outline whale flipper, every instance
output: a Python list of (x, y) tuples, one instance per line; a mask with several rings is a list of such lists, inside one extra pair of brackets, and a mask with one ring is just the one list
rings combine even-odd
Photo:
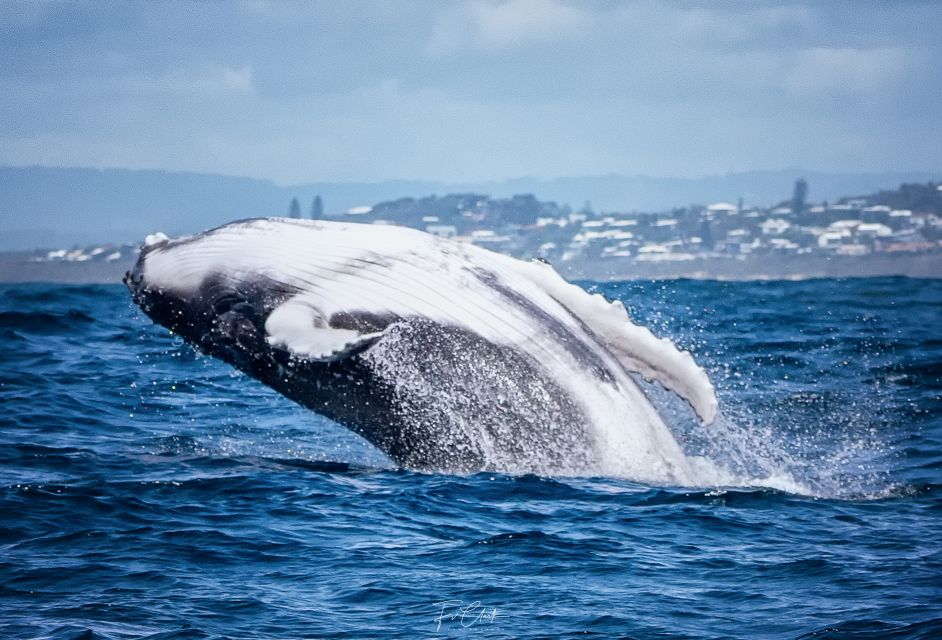
[(621, 301), (610, 302), (600, 294), (587, 295), (584, 290), (564, 280), (548, 265), (534, 261), (531, 265), (531, 279), (552, 297), (607, 346), (626, 370), (640, 375), (647, 380), (657, 382), (687, 401), (705, 424), (711, 424), (717, 415), (718, 403), (713, 386), (704, 370), (696, 363), (689, 352), (680, 350), (669, 339), (657, 337), (647, 328), (633, 323)]
[(270, 346), (283, 348), (296, 357), (304, 360), (326, 362), (342, 360), (357, 354), (370, 347), (383, 335), (385, 331), (361, 332), (354, 328), (331, 326), (318, 310), (306, 303), (303, 299), (299, 298), (285, 302), (274, 309), (265, 322), (266, 340)]

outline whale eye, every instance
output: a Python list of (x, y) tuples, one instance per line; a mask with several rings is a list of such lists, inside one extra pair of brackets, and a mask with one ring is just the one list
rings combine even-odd
[(260, 316), (258, 308), (246, 300), (242, 297), (232, 293), (220, 297), (213, 301), (212, 308), (212, 315), (217, 317), (225, 315), (230, 317), (234, 317), (238, 316), (243, 318), (251, 324), (260, 324)]
[(245, 304), (243, 299), (233, 293), (227, 293), (214, 298), (211, 305), (213, 313), (217, 315), (221, 315), (230, 311), (236, 306), (240, 304)]
[(235, 304), (230, 309), (233, 313), (237, 313), (244, 316), (248, 317), (252, 317), (256, 315), (256, 308), (251, 304), (247, 302), (243, 301)]

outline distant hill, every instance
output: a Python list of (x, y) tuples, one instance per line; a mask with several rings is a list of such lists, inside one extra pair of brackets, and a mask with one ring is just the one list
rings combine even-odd
[(882, 190), (875, 194), (863, 196), (842, 198), (839, 202), (847, 202), (857, 199), (865, 199), (868, 204), (888, 206), (892, 209), (909, 210), (926, 213), (932, 213), (938, 216), (942, 216), (942, 185), (932, 182), (927, 183), (905, 183), (894, 189), (888, 189)]
[(80, 245), (103, 241), (118, 242), (135, 241), (158, 228), (170, 234), (190, 232), (238, 218), (287, 214), (291, 198), (298, 197), (306, 214), (315, 195), (321, 195), (327, 216), (338, 215), (350, 208), (404, 198), (447, 193), (484, 194), (496, 198), (509, 198), (518, 194), (533, 194), (539, 199), (579, 208), (588, 201), (596, 211), (655, 211), (691, 204), (743, 198), (747, 204), (768, 204), (789, 197), (795, 179), (803, 177), (810, 183), (809, 200), (833, 200), (851, 193), (866, 193), (895, 188), (901, 183), (921, 183), (939, 179), (940, 175), (916, 172), (860, 174), (832, 174), (796, 169), (739, 173), (693, 179), (613, 175), (548, 179), (520, 178), (497, 182), (452, 184), (430, 181), (392, 181), (369, 183), (313, 183), (283, 187), (267, 180), (196, 173), (144, 170), (28, 167), (0, 167), (0, 251)]
[(551, 202), (541, 202), (530, 194), (495, 199), (483, 194), (463, 193), (440, 196), (428, 196), (418, 199), (409, 197), (379, 203), (355, 216), (355, 221), (370, 222), (384, 221), (423, 229), (433, 225), (453, 226), (455, 233), (464, 234), (474, 229), (502, 227), (506, 225), (532, 225), (542, 218), (556, 218), (570, 214), (570, 209)]
[(302, 201), (302, 211), (307, 213), (315, 195), (322, 195), (327, 213), (338, 213), (356, 205), (371, 204), (380, 200), (433, 192), (438, 184), (417, 182), (388, 182), (373, 184), (316, 184), (285, 188), (267, 180), (196, 173), (145, 170), (27, 167), (0, 167), (0, 251), (85, 245), (90, 243), (138, 241), (147, 234), (159, 229), (171, 235), (195, 231), (236, 219), (250, 217), (287, 215), (292, 196)]

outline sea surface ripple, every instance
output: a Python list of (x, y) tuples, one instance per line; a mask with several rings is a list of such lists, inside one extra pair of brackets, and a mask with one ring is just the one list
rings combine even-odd
[[(0, 638), (92, 639), (529, 637), (744, 638), (938, 638), (942, 627), (942, 281), (885, 279), (741, 283), (679, 281), (582, 284), (624, 302), (635, 319), (693, 351), (717, 384), (724, 416), (714, 428), (676, 423), (675, 431), (686, 450), (751, 482), (703, 487), (646, 486), (624, 478), (557, 478), (480, 473), (461, 477), (396, 469), (380, 453), (353, 435), (185, 345), (138, 314), (121, 286), (2, 285), (0, 304)], [(668, 420), (681, 408), (652, 387)]]

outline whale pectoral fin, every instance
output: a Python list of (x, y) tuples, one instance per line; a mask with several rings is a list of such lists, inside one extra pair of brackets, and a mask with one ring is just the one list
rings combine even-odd
[[(370, 347), (386, 333), (382, 332), (366, 334), (357, 334), (348, 330), (328, 329), (312, 329), (302, 341), (282, 344), (293, 356), (310, 361), (331, 362), (340, 361), (361, 353)], [(269, 337), (269, 343), (275, 346), (280, 346)]]
[(688, 402), (703, 422), (707, 424), (713, 422), (718, 411), (718, 402), (713, 385), (704, 370), (698, 366), (689, 352), (680, 350), (668, 338), (658, 338), (649, 330), (632, 322), (623, 304), (619, 301), (609, 302), (600, 294), (589, 294), (582, 289), (567, 282), (548, 265), (533, 262), (531, 278), (609, 348), (626, 370), (639, 374), (646, 379), (659, 383)]
[(353, 329), (329, 327), (320, 313), (310, 306), (301, 302), (289, 301), (279, 306), (270, 314), (265, 323), (266, 340), (271, 346), (285, 349), (295, 357), (313, 361), (327, 362), (343, 360), (366, 350), (385, 334), (385, 330), (365, 333)]

